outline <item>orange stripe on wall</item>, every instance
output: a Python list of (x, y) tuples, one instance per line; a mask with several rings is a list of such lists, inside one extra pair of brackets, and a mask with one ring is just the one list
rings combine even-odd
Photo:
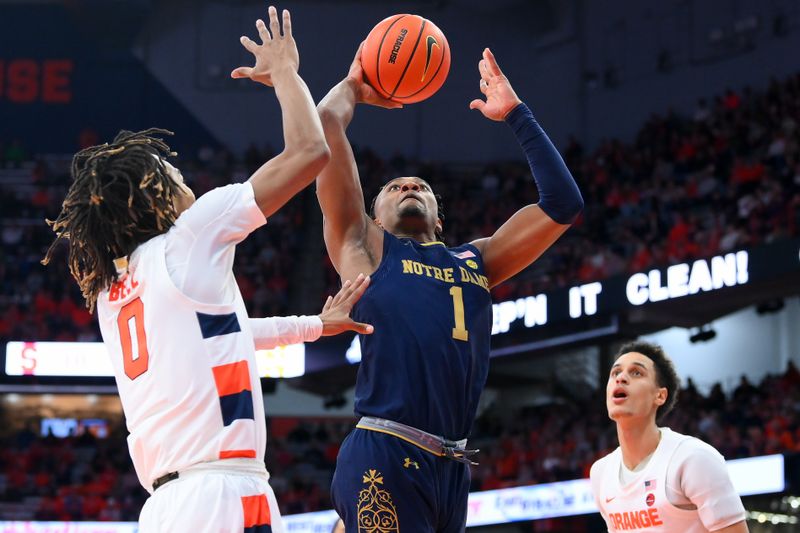
[(219, 396), (225, 396), (239, 393), (246, 390), (251, 391), (251, 386), (248, 362), (245, 360), (233, 363), (212, 367), (215, 381)]
[(242, 497), (242, 502), (244, 517), (244, 528), (263, 525), (271, 525), (271, 519), (269, 505), (265, 494), (258, 494), (260, 495)]
[(256, 454), (255, 450), (229, 450), (225, 451), (221, 451), (219, 455), (219, 459), (240, 458), (255, 458)]

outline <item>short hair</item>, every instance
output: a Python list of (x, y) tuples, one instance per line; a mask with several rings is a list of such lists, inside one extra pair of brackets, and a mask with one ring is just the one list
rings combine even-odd
[[(444, 224), (445, 216), (443, 206), (443, 200), (441, 195), (434, 193), (434, 197), (437, 202), (437, 216)], [(388, 183), (381, 186), (380, 187), (373, 197), (370, 206), (369, 214), (372, 219), (376, 218), (375, 210), (377, 199), (380, 194)], [(436, 229), (435, 234), (436, 238), (441, 241), (443, 240), (443, 231)]]
[(180, 188), (169, 175), (164, 164), (164, 158), (174, 154), (160, 137), (173, 134), (167, 130), (152, 128), (140, 132), (120, 131), (113, 142), (87, 148), (78, 152), (73, 158), (71, 167), (72, 183), (63, 202), (61, 212), (55, 221), (46, 220), (56, 234), (41, 263), (48, 264), (58, 243), (65, 238), (69, 243), (69, 269), (79, 286), (90, 312), (94, 309), (98, 295), (119, 278), (113, 260), (128, 256), (137, 246), (153, 237), (166, 232), (175, 223), (176, 213), (173, 201)]
[(666, 388), (668, 393), (666, 402), (657, 409), (656, 416), (656, 420), (662, 420), (673, 408), (677, 402), (680, 383), (680, 379), (671, 360), (660, 345), (640, 340), (625, 343), (619, 350), (615, 358), (615, 361), (624, 354), (633, 352), (641, 354), (649, 358), (653, 361), (655, 370), (655, 378), (658, 386)]

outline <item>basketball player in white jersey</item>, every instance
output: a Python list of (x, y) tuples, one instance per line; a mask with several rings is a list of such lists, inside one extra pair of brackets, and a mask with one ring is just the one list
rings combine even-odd
[(670, 411), (677, 399), (679, 380), (673, 365), (660, 346), (637, 340), (622, 347), (611, 370), (606, 391), (606, 400), (609, 417), (616, 422), (620, 446), (613, 452), (594, 463), (590, 475), (593, 493), (609, 532), (636, 531), (659, 533), (699, 533), (703, 532), (746, 533), (745, 509), (731, 482), (724, 459), (714, 448), (698, 439), (658, 427), (656, 421)]
[(111, 357), (129, 432), (129, 449), (140, 482), (151, 494), (140, 515), (140, 532), (215, 532), (280, 533), (283, 527), (264, 463), (266, 430), (263, 400), (254, 354), (255, 349), (306, 341), (348, 330), (370, 334), (371, 326), (354, 323), (347, 315), (370, 281), (362, 276), (329, 299), (319, 317), (249, 319), (232, 271), (235, 246), (309, 183), (326, 164), (329, 153), (313, 100), (298, 73), (299, 60), (288, 11), (283, 11), (282, 32), (275, 7), (269, 7), (270, 29), (260, 20), (256, 23), (262, 45), (242, 36), (242, 45), (255, 56), (255, 67), (238, 67), (231, 76), (249, 79), (274, 87), (283, 115), (285, 150), (255, 172), (248, 182), (214, 189), (196, 201), (177, 170), (165, 160), (172, 153), (159, 136), (170, 132), (154, 129), (139, 133), (121, 132), (113, 142), (78, 152), (72, 163), (73, 182), (54, 226), (56, 240), (69, 239), (70, 266), (90, 309), (97, 305), (101, 333)]

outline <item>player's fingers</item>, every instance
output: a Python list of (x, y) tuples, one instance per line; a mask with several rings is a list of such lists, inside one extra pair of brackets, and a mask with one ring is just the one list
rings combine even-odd
[(387, 109), (401, 109), (403, 108), (403, 104), (398, 102), (390, 101), (392, 100), (381, 99), (381, 101), (377, 103), (381, 107), (383, 107)]
[(486, 105), (484, 101), (479, 99), (475, 99), (470, 102), (469, 107), (471, 109), (475, 109), (482, 110), (485, 105)]
[(333, 297), (329, 295), (326, 300), (322, 310), (323, 313), (330, 309), (332, 305), (333, 299)]
[(355, 283), (353, 284), (351, 292), (348, 296), (346, 302), (351, 307), (357, 302), (364, 293), (368, 287), (370, 283), (370, 277), (360, 274)]
[(254, 53), (258, 50), (258, 45), (247, 36), (240, 37), (240, 41), (242, 44), (249, 52)]
[(270, 22), (269, 26), (272, 34), (273, 39), (278, 39), (281, 37), (280, 30), (279, 22), (278, 21), (277, 10), (274, 6), (270, 6), (268, 10)]
[(337, 305), (346, 298), (347, 294), (349, 294), (352, 283), (351, 280), (347, 280), (343, 283), (342, 287), (333, 298), (332, 305)]
[(292, 37), (292, 28), (290, 12), (285, 8), (282, 13), (283, 19), (283, 31), (284, 37)]
[(348, 280), (346, 287), (343, 288), (338, 295), (338, 303), (343, 303), (347, 305), (349, 301), (351, 296), (358, 288), (363, 281), (364, 277), (363, 274), (359, 274), (357, 278), (352, 281)]
[(481, 79), (479, 83), (479, 90), (485, 95), (487, 94), (488, 88), (488, 84), (486, 80), (485, 79)]
[(487, 84), (490, 78), (491, 77), (487, 67), (485, 59), (481, 59), (478, 64), (479, 68), (479, 70), (482, 80), (486, 80)]
[(355, 322), (348, 325), (348, 329), (356, 332), (362, 334), (372, 334), (374, 331), (374, 327), (368, 324)]
[(403, 107), (402, 103), (395, 102), (388, 100), (378, 98), (378, 99), (367, 101), (372, 105), (376, 105), (376, 106), (388, 109), (399, 109)]
[(352, 75), (355, 68), (359, 69), (359, 70), (363, 68), (361, 63), (362, 51), (364, 44), (363, 40), (357, 50), (354, 57), (351, 63), (350, 72)]
[(495, 57), (489, 48), (487, 47), (484, 51), (483, 55), (487, 65), (488, 70), (491, 75), (497, 76), (501, 76), (502, 72), (497, 62)]
[(371, 87), (363, 83), (362, 88), (363, 102), (389, 109), (398, 109), (403, 107), (402, 103), (393, 101), (382, 97)]
[(263, 44), (265, 44), (271, 41), (272, 38), (263, 20), (259, 18), (256, 23), (257, 30)]
[(253, 69), (250, 67), (238, 67), (231, 72), (231, 77), (235, 79), (240, 78), (248, 78), (251, 76)]

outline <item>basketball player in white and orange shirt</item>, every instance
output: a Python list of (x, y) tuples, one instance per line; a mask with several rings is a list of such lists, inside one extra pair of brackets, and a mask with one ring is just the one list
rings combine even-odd
[(263, 400), (254, 354), (255, 349), (306, 341), (348, 330), (369, 334), (372, 327), (351, 321), (349, 311), (370, 282), (363, 275), (327, 301), (319, 317), (249, 319), (232, 271), (235, 246), (316, 177), (328, 160), (328, 150), (314, 103), (298, 71), (299, 60), (288, 11), (283, 12), (282, 30), (275, 7), (269, 7), (270, 29), (260, 20), (256, 23), (262, 45), (242, 36), (242, 45), (255, 56), (255, 67), (240, 67), (231, 73), (274, 87), (283, 113), (285, 150), (256, 171), (248, 182), (215, 189), (196, 200), (177, 169), (165, 161), (171, 152), (159, 136), (170, 132), (154, 129), (139, 133), (121, 132), (113, 142), (81, 151), (73, 158), (73, 181), (58, 218), (53, 224), (56, 240), (69, 239), (71, 269), (91, 310), (96, 304), (102, 335), (111, 358), (129, 432), (128, 446), (140, 482), (152, 494), (141, 511), (139, 532), (279, 533), (284, 531), (264, 463), (266, 430)]
[(677, 399), (679, 380), (673, 365), (660, 346), (641, 341), (623, 345), (611, 370), (606, 389), (606, 400), (609, 417), (615, 421), (620, 445), (615, 451), (594, 463), (590, 474), (592, 490), (597, 504), (610, 532), (633, 531), (660, 533), (699, 533), (703, 532), (746, 533), (745, 509), (731, 482), (724, 459), (714, 448), (698, 439), (658, 427), (656, 421), (670, 411)]

